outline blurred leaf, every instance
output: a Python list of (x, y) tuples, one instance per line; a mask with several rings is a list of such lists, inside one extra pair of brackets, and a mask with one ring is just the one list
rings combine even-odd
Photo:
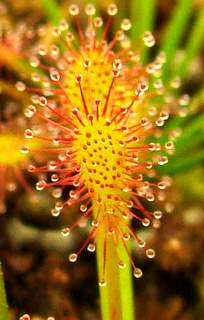
[(171, 159), (170, 157), (169, 164), (160, 168), (162, 169), (158, 170), (164, 174), (173, 174), (190, 170), (191, 169), (195, 166), (199, 164), (204, 161), (204, 150), (202, 150), (195, 153), (191, 156), (189, 152), (187, 156), (185, 154), (185, 157), (182, 153), (179, 157), (174, 157), (174, 155)]
[(63, 15), (57, 2), (58, 1), (52, 0), (41, 0), (42, 2), (42, 8), (46, 17), (47, 17), (48, 21), (52, 22), (54, 24), (58, 24), (60, 20), (64, 19), (63, 18)]
[(202, 141), (204, 141), (204, 115), (202, 115), (196, 118), (192, 118), (190, 123), (185, 125), (187, 126), (183, 130), (181, 136), (178, 137), (175, 142), (176, 149), (176, 153), (179, 154), (185, 151), (187, 149), (189, 153), (189, 149), (192, 148)]
[(192, 0), (179, 0), (181, 1), (177, 1), (177, 5), (174, 11), (170, 21), (166, 29), (166, 33), (165, 33), (163, 42), (161, 46), (161, 51), (165, 51), (167, 59), (163, 69), (163, 75), (164, 79), (168, 77), (168, 74), (177, 49), (179, 44), (186, 29), (187, 24), (190, 17), (192, 5)]
[[(133, 0), (131, 1), (130, 10), (130, 15), (132, 24), (131, 35), (131, 40), (135, 42), (136, 41), (142, 38), (143, 33), (146, 31), (152, 31), (153, 29), (155, 17), (156, 9), (156, 5), (157, 1), (155, 0), (143, 0), (139, 1)], [(148, 48), (145, 47), (143, 50), (142, 59), (144, 62), (147, 58), (147, 56)]]
[(184, 59), (179, 66), (178, 75), (182, 77), (185, 77), (188, 71), (188, 68), (193, 58), (197, 55), (199, 51), (204, 45), (204, 9), (200, 11), (198, 11), (197, 15), (196, 20), (193, 26), (190, 34), (188, 38), (188, 42), (185, 49), (184, 48), (185, 55)]
[(196, 113), (201, 105), (204, 104), (204, 88), (201, 88), (201, 89), (197, 91), (191, 99), (190, 103), (188, 107), (188, 115), (185, 117), (175, 116), (168, 121), (164, 129), (167, 130), (176, 128), (184, 126), (186, 126), (186, 122), (188, 121), (189, 117)]
[(10, 49), (5, 46), (1, 44), (0, 45), (0, 64), (5, 65), (7, 65), (13, 70), (19, 74), (30, 74), (30, 73), (32, 69), (28, 62), (22, 60), (22, 58)]

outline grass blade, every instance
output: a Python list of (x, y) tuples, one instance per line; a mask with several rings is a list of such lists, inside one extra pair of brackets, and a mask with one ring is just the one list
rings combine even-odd
[[(154, 22), (155, 20), (156, 6), (157, 0), (145, 0), (139, 1), (133, 0), (131, 1), (130, 10), (130, 15), (132, 24), (131, 35), (130, 33), (131, 39), (131, 40), (135, 42), (141, 38), (144, 32), (148, 30), (153, 31)], [(146, 47), (143, 49), (143, 53), (142, 60), (145, 61), (147, 60), (147, 53), (148, 51)]]
[(197, 13), (197, 17), (195, 22), (192, 28), (190, 35), (188, 39), (188, 42), (185, 49), (184, 48), (185, 55), (184, 59), (181, 63), (179, 67), (178, 74), (181, 77), (185, 77), (188, 71), (188, 68), (192, 60), (198, 53), (204, 44), (204, 10), (202, 10)]
[(174, 158), (170, 159), (169, 164), (164, 167), (160, 168), (159, 167), (159, 172), (162, 172), (162, 174), (174, 174), (187, 171), (193, 167), (199, 164), (204, 161), (204, 151), (202, 150), (200, 151), (195, 153), (193, 156), (189, 157), (184, 156), (183, 154), (179, 157)]
[(168, 76), (175, 53), (184, 33), (185, 29), (190, 17), (191, 13), (192, 4), (192, 0), (180, 0), (174, 11), (171, 19), (167, 27), (163, 42), (161, 46), (161, 51), (165, 51), (167, 59), (163, 69), (163, 75), (164, 79)]

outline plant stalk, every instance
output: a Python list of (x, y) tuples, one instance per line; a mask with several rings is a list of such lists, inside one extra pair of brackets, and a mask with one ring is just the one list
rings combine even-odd
[(1, 263), (0, 264), (0, 320), (9, 320), (8, 306), (7, 302), (5, 289), (4, 285), (3, 274)]
[[(122, 269), (119, 269), (118, 264), (118, 259), (114, 242), (111, 236), (107, 238), (106, 253), (106, 258), (105, 279), (107, 283), (106, 286), (99, 286), (100, 296), (100, 301), (102, 320), (135, 320), (134, 312), (133, 295), (132, 279), (130, 261), (125, 249), (121, 242), (119, 246), (119, 253), (122, 261), (126, 264), (126, 268)], [(104, 251), (104, 242), (105, 232), (100, 231), (97, 237), (97, 260), (99, 282), (103, 277)]]

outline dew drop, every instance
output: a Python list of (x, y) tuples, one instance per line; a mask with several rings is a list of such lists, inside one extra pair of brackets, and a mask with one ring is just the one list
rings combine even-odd
[(87, 206), (83, 204), (80, 206), (80, 211), (84, 213), (85, 212), (87, 211)]
[(171, 87), (175, 89), (178, 89), (180, 87), (181, 83), (181, 79), (178, 77), (177, 77), (171, 81)]
[(140, 239), (138, 239), (137, 242), (138, 247), (140, 248), (144, 248), (146, 244), (144, 240)]
[(96, 17), (94, 23), (95, 27), (98, 28), (99, 28), (103, 25), (103, 21), (101, 17)]
[(24, 133), (25, 138), (28, 139), (32, 139), (33, 138), (33, 134), (32, 130), (28, 129), (26, 129)]
[(53, 197), (56, 198), (60, 198), (62, 195), (62, 189), (60, 188), (55, 188), (52, 192)]
[(16, 89), (21, 92), (25, 91), (26, 87), (26, 86), (23, 82), (19, 81), (16, 83)]
[(142, 218), (142, 225), (146, 227), (148, 227), (150, 224), (150, 220), (148, 218), (144, 218), (143, 220)]
[(152, 223), (153, 228), (157, 229), (160, 228), (161, 224), (162, 223), (158, 220), (154, 220)]
[(68, 259), (69, 261), (74, 263), (75, 262), (76, 262), (78, 257), (76, 253), (73, 253), (69, 255)]
[(134, 277), (137, 278), (141, 278), (143, 274), (142, 270), (139, 268), (135, 268), (133, 272)]
[(40, 62), (38, 58), (34, 56), (30, 58), (30, 62), (29, 60), (31, 66), (34, 67), (38, 67)]
[(55, 208), (51, 210), (51, 215), (55, 217), (58, 217), (60, 215), (60, 211)]
[(24, 146), (21, 147), (20, 152), (23, 154), (28, 154), (29, 152), (29, 147), (24, 145)]
[(156, 82), (155, 80), (153, 84), (156, 89), (162, 89), (163, 88), (163, 84), (161, 79), (157, 79)]
[(147, 249), (146, 252), (146, 256), (151, 259), (153, 259), (155, 256), (155, 250), (153, 249)]
[(55, 37), (59, 37), (61, 33), (61, 31), (58, 27), (54, 27), (54, 29), (52, 31), (52, 35)]
[(116, 5), (117, 4), (112, 3), (111, 5), (110, 3), (107, 9), (107, 13), (112, 16), (116, 15), (118, 11), (118, 9)]
[(129, 19), (123, 19), (121, 23), (121, 29), (125, 31), (131, 30), (130, 29), (131, 27), (131, 23)]
[(15, 191), (17, 187), (15, 183), (16, 182), (8, 182), (6, 186), (7, 190), (10, 192), (11, 192)]
[(158, 127), (160, 127), (164, 125), (164, 120), (160, 118), (156, 120), (155, 123)]
[(98, 227), (99, 225), (99, 221), (95, 219), (93, 221), (92, 219), (91, 225), (94, 227)]
[(31, 164), (28, 166), (28, 172), (33, 172), (35, 170), (35, 166)]
[(56, 169), (57, 165), (55, 161), (50, 161), (48, 165), (48, 169), (52, 170)]
[(172, 141), (167, 141), (169, 142), (165, 143), (165, 148), (168, 150), (172, 150), (174, 147), (174, 145)]
[(99, 281), (99, 286), (101, 287), (105, 287), (107, 284), (106, 280), (103, 278)]
[(133, 201), (129, 200), (126, 202), (128, 208), (132, 208), (134, 204)]
[(25, 109), (24, 114), (27, 118), (32, 118), (36, 111), (36, 110), (35, 106), (31, 105), (30, 105)]
[(159, 182), (157, 185), (160, 190), (162, 190), (166, 189), (167, 185), (163, 182)]
[(96, 244), (90, 243), (87, 248), (88, 251), (90, 252), (94, 252), (96, 248), (95, 245)]
[(153, 214), (155, 219), (161, 219), (163, 214), (162, 213), (161, 211), (157, 210), (158, 211), (154, 211)]
[(156, 149), (156, 144), (152, 142), (150, 144), (149, 142), (148, 149), (150, 151), (155, 151)]
[(63, 31), (67, 30), (69, 27), (69, 26), (66, 20), (65, 21), (64, 19), (60, 21), (59, 26), (60, 30)]
[(154, 37), (150, 31), (146, 31), (143, 36), (143, 39), (144, 43), (147, 47), (151, 47), (155, 45), (155, 41)]
[(52, 182), (56, 182), (59, 181), (59, 176), (57, 174), (53, 174), (52, 176), (51, 174), (51, 180)]
[(153, 202), (155, 198), (153, 194), (152, 193), (148, 193), (146, 196), (146, 198), (149, 202)]
[(164, 165), (168, 163), (168, 158), (165, 156), (161, 156), (158, 161), (159, 166), (160, 165)]
[(126, 242), (127, 241), (130, 239), (130, 234), (128, 233), (123, 233), (123, 238)]
[(64, 208), (62, 207), (64, 207), (62, 202), (58, 202), (55, 204), (55, 208), (60, 211)]
[(59, 48), (55, 45), (52, 45), (50, 49), (51, 55), (54, 56), (58, 56), (60, 52)]
[(113, 227), (109, 227), (108, 230), (108, 235), (113, 235), (115, 232), (115, 228)]
[(63, 228), (61, 232), (62, 236), (66, 237), (66, 236), (70, 235), (70, 228), (68, 227), (64, 227), (66, 228)]
[(76, 192), (74, 190), (70, 190), (69, 195), (71, 199), (75, 199), (77, 196)]
[(95, 14), (96, 10), (94, 5), (92, 4), (87, 4), (85, 8), (85, 13), (89, 16), (91, 16)]
[(124, 30), (118, 30), (116, 33), (115, 37), (117, 41), (121, 41), (124, 40), (125, 36), (124, 32), (122, 31)]
[(22, 315), (19, 319), (20, 320), (31, 320), (30, 316), (27, 314)]
[(78, 5), (74, 4), (71, 4), (69, 8), (69, 13), (73, 16), (75, 16), (79, 14), (79, 9)]
[(74, 40), (74, 37), (72, 33), (71, 32), (67, 32), (66, 37), (67, 42), (70, 42)]
[(54, 69), (51, 69), (50, 72), (50, 77), (52, 81), (56, 82), (60, 80), (60, 75), (58, 71), (59, 70)]
[(160, 119), (165, 120), (167, 120), (169, 117), (169, 112), (165, 111), (162, 111), (160, 114)]
[(45, 56), (47, 52), (47, 50), (45, 46), (41, 45), (38, 47), (38, 54), (42, 56)]
[(43, 180), (40, 180), (40, 181), (36, 183), (36, 190), (41, 191), (45, 188), (46, 184), (47, 183)]
[(32, 72), (31, 77), (34, 82), (39, 82), (40, 81), (40, 77), (39, 74), (35, 73), (33, 73)]
[(120, 260), (118, 263), (119, 270), (120, 269), (124, 269), (126, 267), (126, 263), (125, 265), (124, 261)]
[(179, 100), (179, 104), (182, 106), (187, 106), (189, 104), (190, 98), (188, 94), (185, 94), (181, 96)]

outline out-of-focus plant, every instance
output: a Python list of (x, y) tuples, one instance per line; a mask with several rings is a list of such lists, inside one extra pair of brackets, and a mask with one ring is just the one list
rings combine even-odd
[(25, 146), (25, 141), (23, 136), (23, 132), (28, 123), (23, 116), (15, 115), (15, 109), (14, 105), (11, 105), (10, 108), (8, 106), (5, 111), (1, 111), (0, 132), (0, 147), (1, 151), (0, 156), (0, 179), (1, 183), (0, 198), (0, 212), (4, 213), (6, 210), (5, 200), (7, 191), (12, 192), (16, 190), (16, 181), (20, 182), (20, 184), (24, 187), (27, 192), (33, 192), (23, 175), (23, 171), (25, 171), (29, 163), (29, 148), (33, 149), (34, 153), (38, 149), (40, 145), (38, 141), (33, 141)]

